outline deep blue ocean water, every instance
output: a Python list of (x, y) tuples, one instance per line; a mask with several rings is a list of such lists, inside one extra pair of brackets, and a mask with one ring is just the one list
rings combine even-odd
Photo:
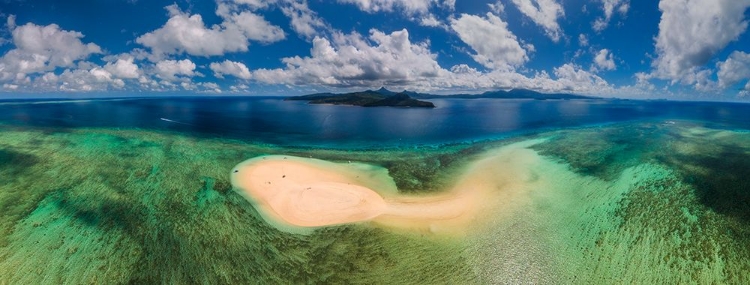
[(312, 105), (299, 101), (288, 101), (275, 97), (183, 97), (116, 100), (40, 101), (12, 101), (0, 102), (0, 122), (13, 125), (61, 128), (95, 127), (108, 128), (134, 128), (185, 133), (201, 136), (218, 137), (289, 146), (348, 148), (379, 148), (450, 143), (499, 138), (519, 134), (561, 128), (576, 127), (636, 120), (691, 120), (711, 122), (721, 127), (741, 129), (750, 129), (750, 104), (694, 102), (611, 100), (545, 100), (445, 99), (432, 100), (438, 108), (432, 109), (404, 108), (367, 108), (348, 106)]

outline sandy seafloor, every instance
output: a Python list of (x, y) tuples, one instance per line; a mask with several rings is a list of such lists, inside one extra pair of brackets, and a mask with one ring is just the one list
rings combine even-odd
[[(750, 132), (720, 128), (694, 121), (660, 121), (656, 120), (552, 131), (501, 140), (378, 150), (327, 150), (281, 147), (144, 130), (91, 128), (63, 129), (0, 125), (0, 284), (490, 284), (749, 284), (750, 274)], [(318, 228), (303, 232), (281, 231), (265, 222), (250, 202), (231, 189), (230, 172), (238, 162), (257, 156), (277, 154), (316, 158), (336, 162), (358, 162), (386, 168), (402, 195), (430, 195), (451, 187), (462, 170), (486, 153), (508, 144), (534, 139), (544, 141), (526, 148), (533, 158), (523, 166), (525, 185), (504, 208), (482, 214), (487, 221), (462, 235), (442, 235), (423, 230), (395, 229), (367, 222)]]

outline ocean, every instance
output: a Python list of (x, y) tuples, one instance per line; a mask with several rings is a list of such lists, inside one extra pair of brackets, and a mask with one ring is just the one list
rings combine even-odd
[(16, 125), (61, 128), (122, 128), (177, 132), (189, 135), (226, 138), (288, 146), (303, 146), (337, 148), (358, 148), (391, 147), (450, 143), (500, 138), (531, 132), (648, 119), (677, 119), (705, 121), (743, 128), (750, 128), (749, 104), (690, 102), (609, 100), (538, 100), (454, 99), (432, 100), (436, 105), (436, 109), (361, 108), (348, 106), (310, 105), (302, 101), (284, 101), (277, 97), (183, 97), (177, 98), (132, 99), (19, 102), (0, 103), (0, 121)]
[[(554, 100), (434, 99), (436, 109), (376, 108), (309, 104), (272, 97), (182, 97), (170, 98), (75, 100), (17, 100), (0, 102), (0, 236), (0, 284), (150, 284), (154, 283), (349, 284), (599, 284), (603, 283), (670, 284), (745, 284), (750, 282), (750, 120), (750, 104), (726, 103), (616, 100)], [(230, 171), (241, 161), (265, 155), (288, 155), (348, 164), (355, 162), (383, 170), (401, 195), (420, 197), (437, 195), (456, 185), (476, 161), (498, 162), (498, 177), (510, 179), (490, 198), (501, 208), (481, 214), (487, 221), (460, 235), (440, 235), (427, 230), (398, 229), (370, 222), (319, 227), (292, 233), (267, 222), (250, 201), (238, 193), (230, 181)]]

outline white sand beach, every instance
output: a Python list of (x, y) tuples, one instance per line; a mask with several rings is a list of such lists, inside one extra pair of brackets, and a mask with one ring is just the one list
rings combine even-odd
[(266, 156), (254, 158), (239, 164), (232, 172), (232, 185), (260, 210), (266, 219), (272, 219), (272, 224), (279, 222), (302, 227), (315, 227), (369, 221), (383, 226), (430, 232), (460, 232), (479, 221), (488, 212), (498, 213), (523, 204), (523, 192), (539, 178), (529, 168), (540, 159), (535, 152), (526, 148), (538, 141), (527, 141), (502, 147), (484, 154), (458, 174), (455, 185), (435, 195), (412, 196), (395, 193), (392, 179), (384, 173), (384, 169), (375, 167), (364, 167), (360, 164), (336, 163), (321, 160), (287, 156)]

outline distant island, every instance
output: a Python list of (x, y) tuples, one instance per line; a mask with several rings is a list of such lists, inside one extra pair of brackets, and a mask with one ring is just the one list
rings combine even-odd
[(369, 90), (361, 92), (357, 92), (341, 94), (325, 93), (321, 93), (287, 98), (286, 100), (307, 101), (311, 104), (324, 104), (349, 105), (367, 107), (408, 107), (433, 108), (436, 106), (431, 102), (423, 101), (415, 99), (404, 93), (396, 93), (381, 88), (381, 90), (375, 91)]
[(369, 107), (380, 107), (384, 106), (397, 107), (408, 107), (435, 108), (433, 102), (421, 101), (427, 99), (442, 99), (446, 98), (463, 99), (478, 99), (482, 98), (499, 99), (530, 99), (539, 100), (556, 99), (560, 100), (583, 99), (602, 99), (600, 98), (573, 94), (561, 93), (543, 93), (531, 90), (521, 89), (490, 91), (479, 94), (462, 94), (440, 95), (420, 93), (408, 91), (394, 92), (383, 88), (376, 90), (368, 90), (360, 92), (355, 92), (339, 94), (333, 93), (320, 93), (286, 98), (285, 100), (298, 101), (307, 101), (311, 104), (323, 104), (346, 105)]
[(507, 91), (503, 90), (489, 91), (479, 94), (462, 94), (442, 95), (428, 94), (406, 91), (402, 92), (414, 98), (421, 99), (453, 98), (460, 99), (487, 99), (485, 98), (494, 99), (527, 99), (542, 100), (555, 99), (559, 100), (584, 99), (602, 99), (597, 97), (565, 93), (543, 93), (526, 89), (512, 89)]

